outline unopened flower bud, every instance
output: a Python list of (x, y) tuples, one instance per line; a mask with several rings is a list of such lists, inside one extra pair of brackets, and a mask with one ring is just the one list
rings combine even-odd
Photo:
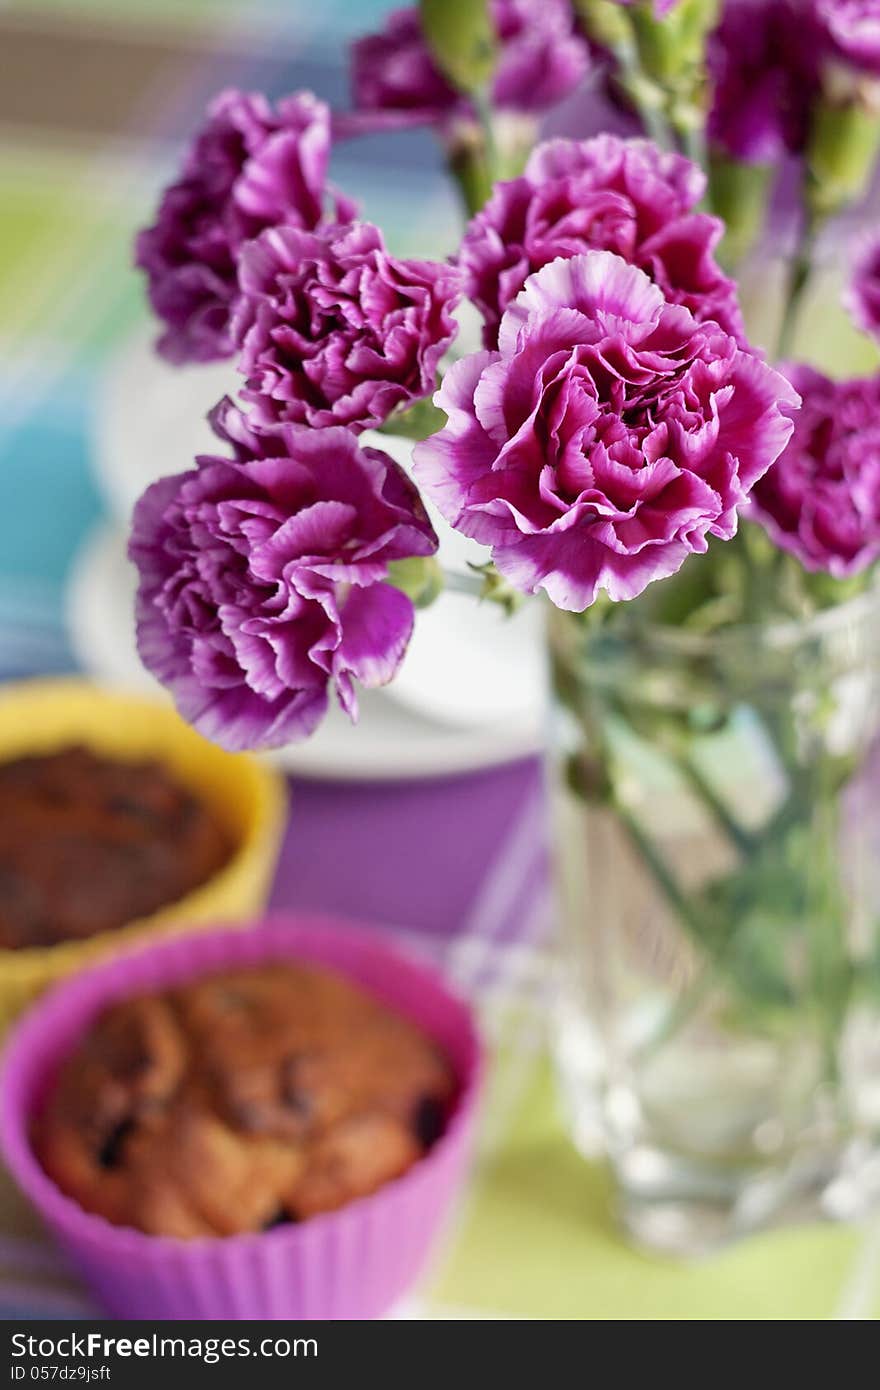
[(431, 605), (444, 589), (444, 577), (439, 563), (434, 556), (415, 556), (393, 561), (388, 564), (388, 582), (408, 596), (417, 609), (425, 608)]
[(615, 0), (574, 0), (574, 6), (584, 32), (598, 44), (614, 52), (633, 43), (632, 28), (626, 8)]
[(711, 151), (709, 166), (709, 183), (711, 208), (725, 223), (725, 235), (718, 252), (724, 266), (735, 266), (741, 261), (759, 235), (765, 220), (772, 169), (768, 164), (751, 163), (730, 158), (717, 151)]
[(869, 100), (855, 90), (847, 100), (835, 101), (824, 95), (815, 108), (807, 153), (809, 176), (807, 194), (811, 211), (816, 216), (823, 217), (834, 214), (859, 197), (863, 192), (880, 150), (880, 110), (877, 103), (878, 83), (870, 82)]

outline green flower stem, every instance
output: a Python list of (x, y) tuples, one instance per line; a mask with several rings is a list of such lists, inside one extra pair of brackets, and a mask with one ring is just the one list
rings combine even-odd
[(447, 158), (448, 168), (458, 187), (465, 213), (468, 218), (482, 209), (491, 194), (493, 185), (492, 171), (488, 159), (483, 131), (476, 124), (472, 129), (468, 128), (463, 137), (456, 141), (450, 149)]
[(660, 148), (667, 149), (672, 147), (674, 142), (663, 112), (664, 101), (662, 91), (643, 73), (635, 45), (631, 43), (616, 43), (611, 50), (618, 67), (616, 79), (621, 89), (633, 104), (647, 134)]
[(444, 586), (447, 592), (459, 593), (478, 600), (483, 596), (484, 580), (477, 572), (444, 571)]
[(611, 775), (609, 782), (611, 789), (609, 803), (632, 846), (653, 878), (670, 907), (692, 933), (698, 943), (705, 944), (705, 928), (700, 916), (691, 900), (679, 883), (664, 857), (625, 804), (621, 801), (614, 788), (614, 781)]
[[(488, 94), (485, 90), (471, 95), (477, 119), (462, 126), (457, 139), (453, 140), (447, 158), (448, 167), (458, 186), (467, 216), (472, 216), (484, 207), (497, 181), (512, 171), (505, 169), (505, 160), (496, 138), (493, 112)], [(525, 156), (520, 152), (521, 163), (525, 164)]]
[(478, 115), (482, 132), (485, 163), (489, 173), (490, 182), (493, 186), (500, 176), (500, 157), (495, 135), (491, 102), (487, 91), (484, 89), (475, 95), (474, 100)]
[(681, 751), (675, 756), (675, 765), (687, 784), (704, 805), (720, 830), (726, 836), (738, 853), (746, 857), (754, 853), (757, 846), (756, 838), (738, 822), (705, 777), (702, 771), (687, 752)]
[(777, 359), (785, 359), (791, 355), (803, 298), (812, 273), (818, 223), (815, 216), (806, 213), (797, 251), (789, 267), (784, 306), (780, 327), (777, 348)]
[(583, 800), (595, 801), (616, 816), (632, 847), (662, 894), (672, 912), (689, 928), (698, 942), (704, 940), (704, 928), (694, 905), (672, 871), (664, 856), (636, 819), (617, 790), (613, 759), (602, 726), (602, 715), (595, 713), (579, 699), (580, 686), (576, 678), (572, 683), (567, 682), (568, 667), (564, 660), (555, 664), (554, 685), (564, 698), (565, 688), (569, 687), (569, 698), (565, 701), (582, 727), (589, 763), (602, 769), (602, 776), (590, 779), (602, 788), (601, 796), (594, 797), (582, 790), (577, 791)]
[(836, 1088), (840, 1078), (839, 1048), (841, 1031), (854, 989), (853, 972), (847, 949), (845, 919), (845, 898), (841, 882), (838, 847), (840, 836), (840, 796), (847, 779), (828, 756), (820, 759), (816, 769), (815, 804), (815, 828), (817, 851), (812, 858), (810, 870), (813, 879), (811, 895), (817, 906), (810, 919), (809, 963), (813, 995), (821, 1020), (825, 1079)]
[(613, 57), (616, 67), (613, 78), (635, 108), (649, 137), (662, 147), (671, 146), (670, 134), (664, 119), (665, 94), (661, 86), (648, 75), (642, 63), (634, 18), (628, 7), (622, 6), (614, 0), (574, 0), (574, 6), (586, 34), (599, 46)]
[[(742, 1010), (749, 1026), (776, 1029), (786, 1024), (809, 1030), (821, 1054), (823, 1080), (838, 1092), (840, 1036), (860, 980), (845, 943), (846, 896), (838, 860), (840, 794), (853, 770), (854, 759), (827, 751), (827, 722), (833, 712), (830, 689), (817, 681), (811, 725), (775, 690), (775, 668), (768, 669), (766, 696), (753, 704), (788, 781), (783, 803), (757, 831), (745, 828), (696, 757), (688, 733), (660, 724), (635, 731), (662, 750), (694, 797), (737, 853), (736, 866), (694, 889), (684, 883), (671, 856), (627, 799), (613, 731), (628, 712), (597, 684), (586, 686), (578, 675), (589, 656), (576, 642), (570, 651), (560, 644), (556, 665), (556, 690), (580, 722), (584, 747), (569, 763), (577, 775), (568, 778), (570, 790), (613, 818), (666, 912), (695, 950), (693, 977), (675, 996), (638, 1049), (638, 1065), (645, 1066), (705, 1009), (715, 992), (735, 1016)], [(769, 582), (758, 532), (752, 545), (742, 544), (740, 562), (756, 572), (742, 580), (765, 592)]]
[(708, 166), (708, 155), (705, 138), (704, 114), (695, 107), (688, 107), (681, 112), (673, 106), (669, 118), (671, 127), (682, 153), (701, 169), (706, 170)]

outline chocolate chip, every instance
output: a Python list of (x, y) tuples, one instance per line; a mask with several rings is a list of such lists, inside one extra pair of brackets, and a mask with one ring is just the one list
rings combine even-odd
[(296, 1218), (283, 1208), (279, 1208), (263, 1225), (261, 1229), (265, 1231), (291, 1224), (295, 1224)]
[(223, 987), (216, 992), (215, 999), (220, 1008), (237, 1012), (253, 1012), (254, 1002), (246, 993), (231, 987)]
[(154, 1067), (154, 1058), (146, 1049), (133, 1049), (127, 1056), (124, 1052), (110, 1061), (110, 1068), (114, 1075), (121, 1080), (133, 1081), (149, 1072)]
[(106, 1169), (111, 1169), (118, 1166), (122, 1158), (122, 1152), (125, 1142), (135, 1128), (135, 1120), (129, 1117), (117, 1124), (108, 1134), (98, 1153), (97, 1160), (100, 1166)]
[(440, 1101), (435, 1096), (427, 1095), (421, 1098), (416, 1105), (413, 1121), (413, 1127), (416, 1137), (425, 1149), (431, 1147), (442, 1134), (444, 1127), (444, 1109)]
[(284, 1105), (305, 1119), (311, 1114), (313, 1107), (312, 1093), (303, 1085), (303, 1058), (295, 1055), (286, 1059), (282, 1065), (281, 1097)]
[(115, 794), (107, 798), (106, 805), (107, 811), (120, 816), (129, 817), (139, 820), (144, 820), (151, 823), (155, 820), (155, 816), (150, 807), (141, 802), (135, 801), (129, 797), (122, 794)]

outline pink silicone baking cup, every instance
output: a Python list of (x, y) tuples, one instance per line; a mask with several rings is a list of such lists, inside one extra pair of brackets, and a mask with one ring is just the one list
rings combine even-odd
[[(481, 1071), (481, 1049), (471, 1010), (451, 994), (434, 972), (405, 958), (366, 928), (318, 919), (272, 917), (248, 931), (199, 931), (102, 964), (54, 988), (16, 1025), (6, 1049), (2, 1077), (2, 1148), (9, 1169), (100, 1302), (115, 1318), (216, 1320), (269, 1319), (365, 1320), (381, 1316), (406, 1292), (423, 1268), (434, 1239), (465, 1177), (473, 1134)], [(274, 959), (319, 963), (334, 968), (416, 1023), (444, 1049), (459, 1079), (459, 1098), (442, 1137), (404, 1176), (337, 1211), (259, 1234), (186, 1241), (153, 1236), (110, 1224), (69, 1200), (43, 1171), (32, 1152), (28, 1130), (60, 1065), (98, 1012), (120, 998), (173, 985), (220, 968), (252, 965)]]

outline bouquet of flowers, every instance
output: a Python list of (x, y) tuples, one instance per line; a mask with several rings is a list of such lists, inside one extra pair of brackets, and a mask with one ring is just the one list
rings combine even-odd
[[(578, 805), (611, 820), (685, 944), (650, 969), (651, 1022), (629, 1020), (614, 1065), (628, 1077), (640, 1119), (611, 1138), (621, 1152), (645, 1123), (647, 1078), (674, 1038), (679, 1042), (721, 993), (724, 1025), (789, 1039), (808, 1016), (824, 1082), (837, 1084), (843, 1029), (880, 970), (874, 925), (857, 953), (849, 937), (857, 891), (839, 849), (848, 791), (880, 726), (873, 597), (880, 543), (880, 375), (840, 382), (789, 356), (820, 238), (867, 193), (880, 148), (880, 0), (694, 0), (423, 0), (353, 46), (353, 110), (336, 114), (307, 92), (277, 102), (233, 90), (218, 96), (136, 250), (161, 331), (157, 350), (172, 363), (232, 359), (242, 379), (237, 398), (220, 401), (210, 416), (218, 451), (148, 489), (135, 511), (130, 552), (140, 574), (137, 622), (139, 653), (191, 723), (227, 749), (270, 748), (311, 734), (333, 693), (355, 719), (358, 690), (391, 682), (404, 657), (418, 612), (444, 585), (426, 504), (487, 551), (473, 584), (482, 598), (510, 607), (541, 591), (548, 602), (555, 683), (563, 719), (561, 781)], [(417, 125), (434, 128), (469, 221), (449, 262), (398, 258), (327, 174), (333, 143)], [(734, 278), (771, 222), (780, 170), (789, 189), (790, 256), (776, 343), (752, 342)], [(538, 142), (543, 113), (590, 82), (632, 135), (593, 131)], [(845, 304), (866, 334), (880, 336), (880, 237), (856, 246)], [(656, 810), (662, 798), (641, 768), (660, 758), (697, 819), (701, 874)], [(745, 730), (748, 749), (761, 748), (760, 794), (743, 807), (718, 750)], [(414, 440), (412, 471), (358, 438), (369, 429)], [(456, 311), (468, 299), (482, 318), (482, 347), (461, 349)], [(608, 912), (597, 867), (569, 913)], [(633, 996), (632, 961), (600, 1005), (607, 1015)], [(590, 854), (575, 835), (574, 862)]]

